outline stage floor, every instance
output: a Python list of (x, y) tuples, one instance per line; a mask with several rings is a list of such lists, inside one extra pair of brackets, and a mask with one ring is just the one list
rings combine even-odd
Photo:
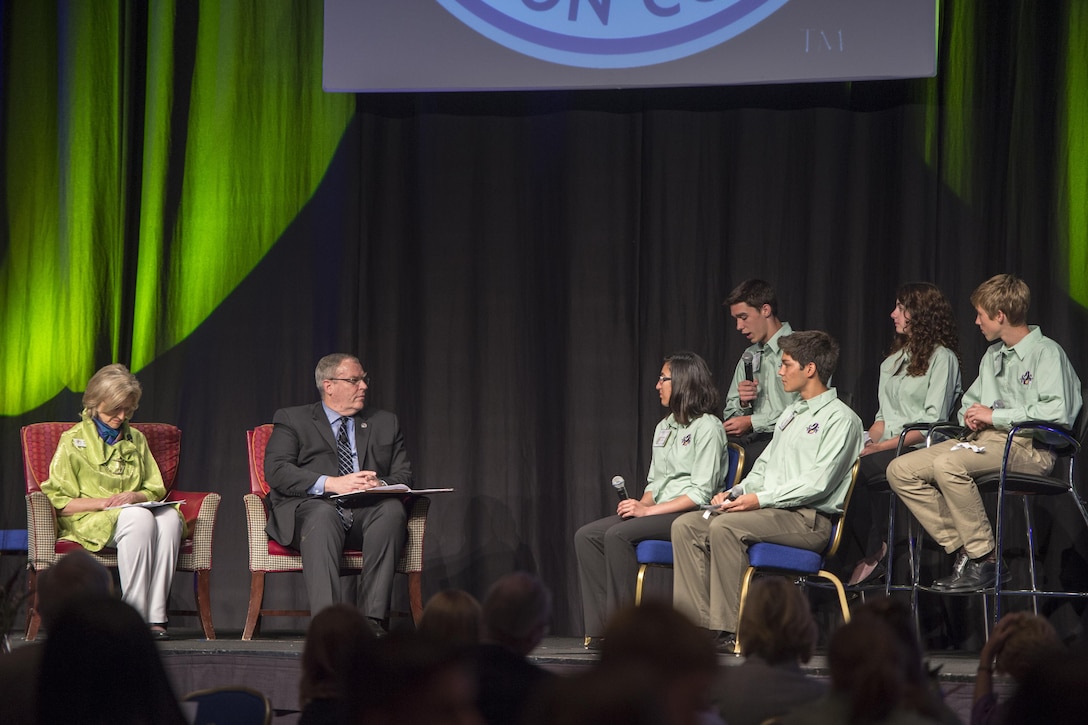
[[(304, 641), (304, 631), (271, 631), (249, 642), (241, 641), (239, 632), (217, 632), (218, 639), (212, 641), (204, 640), (198, 629), (171, 628), (171, 640), (159, 643), (166, 669), (178, 694), (229, 684), (249, 686), (266, 693), (272, 701), (276, 716), (273, 720), (274, 725), (292, 725), (297, 721), (299, 667)], [(930, 667), (939, 667), (939, 678), (947, 703), (965, 722), (969, 721), (977, 656), (969, 653), (943, 653), (926, 653)], [(559, 674), (571, 674), (592, 665), (598, 654), (584, 650), (581, 637), (548, 637), (530, 656), (540, 665)], [(828, 676), (826, 658), (820, 653), (804, 668), (821, 679)], [(1012, 683), (999, 677), (995, 688), (1003, 698), (1012, 692)], [(721, 667), (735, 666), (743, 661), (742, 657), (719, 655)], [(20, 637), (12, 636), (14, 646), (24, 644)]]

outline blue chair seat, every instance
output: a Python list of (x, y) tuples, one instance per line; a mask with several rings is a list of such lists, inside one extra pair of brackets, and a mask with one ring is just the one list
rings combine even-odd
[(671, 541), (665, 540), (646, 540), (639, 543), (636, 548), (636, 556), (639, 564), (665, 566), (673, 566), (673, 550)]
[[(651, 566), (672, 568), (673, 564), (673, 551), (671, 541), (667, 540), (645, 540), (636, 545), (636, 556), (639, 566), (636, 583), (635, 605), (641, 603), (647, 568)], [(729, 490), (737, 483), (743, 471), (744, 465), (744, 449), (737, 443), (731, 442), (727, 444), (728, 468), (725, 476), (723, 490)]]
[(753, 544), (747, 550), (750, 566), (766, 569), (780, 569), (792, 572), (814, 575), (821, 570), (823, 562), (823, 552), (817, 552), (771, 543), (762, 542)]
[(6, 552), (23, 553), (27, 553), (28, 541), (28, 533), (26, 529), (13, 529), (11, 530), (0, 530), (0, 551)]

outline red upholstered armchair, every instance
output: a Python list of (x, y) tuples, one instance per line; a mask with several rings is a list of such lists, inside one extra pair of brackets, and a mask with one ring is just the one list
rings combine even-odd
[[(131, 424), (146, 437), (150, 450), (158, 465), (167, 491), (166, 501), (181, 501), (181, 511), (187, 523), (188, 537), (182, 542), (176, 567), (178, 571), (193, 572), (197, 610), (170, 610), (171, 615), (198, 616), (206, 638), (215, 640), (210, 603), (211, 550), (216, 516), (221, 497), (218, 493), (181, 491), (174, 490), (180, 455), (180, 429), (173, 425), (160, 423)], [(41, 624), (37, 605), (37, 574), (51, 566), (63, 555), (81, 547), (73, 542), (57, 539), (56, 512), (40, 486), (49, 476), (49, 467), (62, 433), (74, 425), (69, 422), (48, 422), (29, 425), (21, 428), (21, 441), (24, 464), (28, 529), (28, 590), (31, 604), (28, 608), (26, 638), (33, 641)], [(117, 568), (116, 551), (110, 547), (91, 554), (106, 567)]]
[[(302, 571), (302, 557), (298, 551), (283, 546), (268, 537), (265, 530), (268, 518), (266, 497), (270, 489), (265, 477), (264, 468), (265, 451), (274, 426), (266, 424), (247, 431), (251, 492), (244, 496), (247, 518), (251, 587), (247, 618), (242, 638), (249, 641), (258, 630), (262, 616), (309, 616), (309, 610), (280, 610), (262, 609), (265, 573)], [(407, 574), (411, 615), (417, 625), (422, 613), (422, 595), (421, 578), (423, 554), (423, 543), (430, 501), (427, 497), (415, 496), (408, 501), (408, 538), (396, 572)], [(362, 551), (345, 549), (341, 558), (341, 573), (359, 573), (363, 564)]]

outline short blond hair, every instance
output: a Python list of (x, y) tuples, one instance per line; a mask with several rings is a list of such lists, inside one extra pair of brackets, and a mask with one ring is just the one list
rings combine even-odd
[(971, 295), (971, 303), (974, 307), (982, 309), (992, 320), (1000, 312), (1004, 313), (1009, 324), (1015, 326), (1025, 325), (1030, 301), (1030, 288), (1023, 280), (1013, 274), (1000, 274), (992, 277), (978, 286)]
[(142, 388), (138, 380), (124, 364), (116, 363), (101, 368), (89, 380), (82, 400), (85, 413), (93, 419), (101, 412), (110, 412), (124, 408), (136, 410), (142, 394)]

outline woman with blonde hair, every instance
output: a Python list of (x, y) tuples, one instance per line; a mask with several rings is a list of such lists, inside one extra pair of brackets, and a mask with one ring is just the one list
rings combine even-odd
[(185, 523), (177, 505), (146, 507), (146, 503), (163, 501), (167, 493), (159, 468), (142, 433), (129, 425), (129, 420), (137, 408), (143, 391), (139, 382), (123, 364), (105, 365), (89, 380), (83, 398), (82, 421), (63, 433), (50, 466), (50, 477), (40, 486), (57, 512), (58, 539), (70, 540), (93, 552), (115, 546), (123, 598), (145, 619), (155, 638), (166, 639), (167, 604)]

